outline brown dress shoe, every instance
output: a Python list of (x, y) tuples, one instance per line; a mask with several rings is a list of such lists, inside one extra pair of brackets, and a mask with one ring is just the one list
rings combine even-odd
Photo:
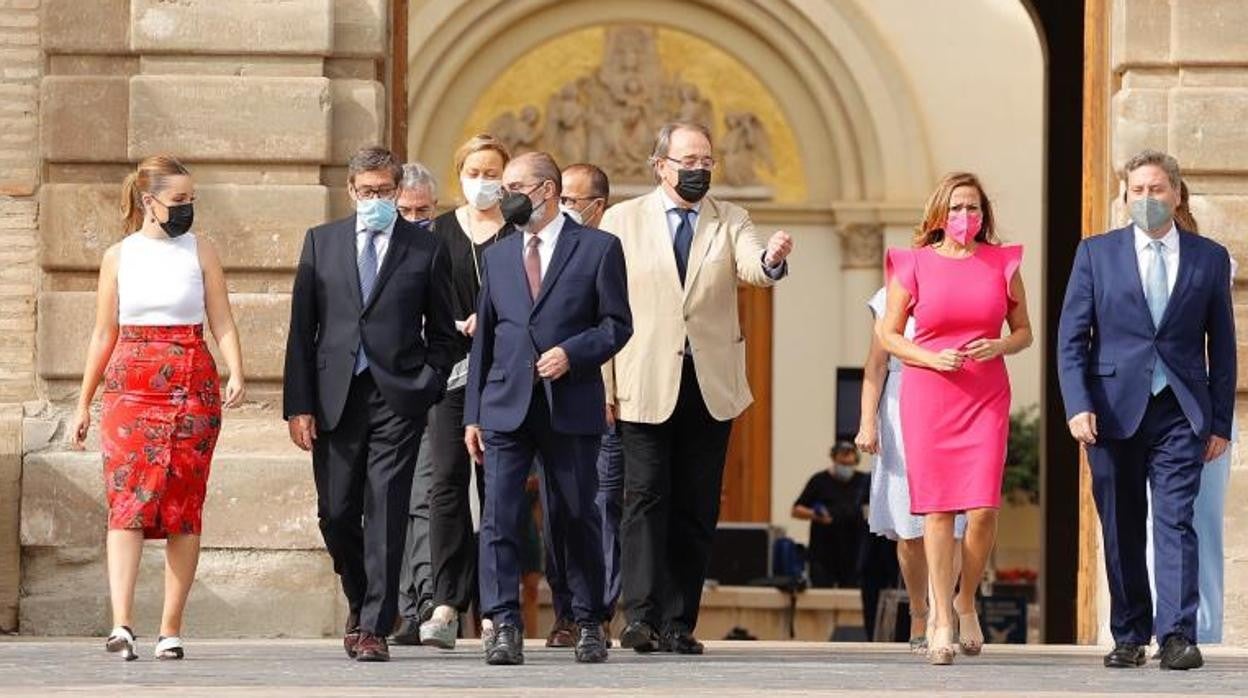
[(362, 632), (356, 647), (356, 660), (360, 662), (387, 662), (391, 659), (386, 639), (371, 633)]
[(549, 648), (571, 648), (575, 646), (577, 641), (578, 629), (577, 625), (570, 619), (557, 619), (554, 624), (549, 634), (545, 644)]
[(355, 659), (357, 655), (356, 647), (359, 641), (361, 634), (358, 614), (353, 613), (348, 615), (346, 623), (343, 641), (345, 652), (349, 658)]

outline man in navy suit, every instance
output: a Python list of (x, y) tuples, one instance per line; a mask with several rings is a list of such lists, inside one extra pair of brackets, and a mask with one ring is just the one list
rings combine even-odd
[(484, 462), (486, 493), (480, 533), (479, 571), (482, 614), (495, 624), (484, 645), (487, 664), (523, 664), (523, 635), (518, 596), (524, 483), (536, 456), (541, 456), (543, 498), (566, 524), (564, 539), (566, 575), (580, 632), (575, 651), (578, 663), (606, 661), (603, 554), (600, 521), (595, 501), (597, 490), (596, 460), (602, 435), (606, 431), (605, 396), (600, 367), (625, 345), (632, 333), (624, 257), (619, 240), (608, 233), (579, 225), (558, 211), (562, 175), (555, 161), (546, 153), (529, 153), (513, 159), (504, 170), (503, 183), (509, 193), (503, 204), (505, 218), (522, 232), (502, 238), (481, 257), (482, 282), (465, 404), (465, 442), (474, 461)]
[[(1194, 501), (1199, 490), (1203, 464), (1224, 452), (1230, 440), (1236, 378), (1236, 352), (1228, 251), (1218, 243), (1177, 228), (1172, 217), (1180, 196), (1180, 171), (1174, 157), (1148, 149), (1133, 157), (1124, 167), (1132, 225), (1084, 240), (1078, 248), (1062, 311), (1057, 350), (1061, 388), (1072, 435), (1086, 447), (1093, 478), (1093, 491), (1102, 526), (1115, 646), (1103, 663), (1112, 669), (1142, 666), (1153, 634), (1159, 639), (1162, 669), (1192, 669), (1204, 665), (1194, 637), (1197, 607), (1197, 537), (1192, 525)], [(1157, 592), (1155, 620), (1145, 557), (1147, 502), (1146, 489), (1151, 485)]]

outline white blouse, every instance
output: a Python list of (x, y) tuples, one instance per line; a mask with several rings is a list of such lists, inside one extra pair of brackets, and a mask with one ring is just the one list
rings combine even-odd
[(197, 242), (194, 233), (187, 233), (176, 238), (157, 239), (135, 232), (121, 242), (117, 282), (119, 306), (119, 324), (126, 325), (161, 326), (202, 324), (205, 315), (203, 273), (199, 262)]

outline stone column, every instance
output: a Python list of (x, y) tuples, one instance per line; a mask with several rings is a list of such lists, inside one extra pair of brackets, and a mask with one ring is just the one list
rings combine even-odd
[[(1248, 23), (1248, 4), (1237, 0), (1210, 0), (1172, 3), (1167, 0), (1114, 0), (1111, 21), (1111, 63), (1122, 84), (1112, 100), (1112, 160), (1118, 169), (1136, 151), (1147, 147), (1168, 151), (1178, 159), (1192, 195), (1192, 208), (1203, 233), (1227, 246), (1240, 264), (1235, 300), (1236, 315), (1241, 337), (1248, 324), (1248, 303), (1243, 291), (1248, 272), (1248, 143), (1243, 119), (1248, 110), (1248, 48), (1241, 29)], [(1248, 462), (1242, 437), (1235, 446), (1225, 519), (1225, 641), (1229, 644), (1248, 644)], [(1248, 372), (1241, 370), (1239, 380), (1240, 402), (1236, 411), (1241, 428), (1248, 423)], [(1239, 355), (1241, 366), (1248, 356), (1241, 342)]]
[[(107, 628), (102, 553), (104, 510), (98, 454), (66, 451), (62, 424), (75, 397), (93, 315), (95, 280), (102, 252), (126, 234), (117, 215), (121, 181), (138, 160), (157, 153), (174, 154), (191, 169), (198, 193), (195, 232), (217, 245), (226, 269), (249, 381), (249, 405), (226, 415), (205, 512), (205, 550), (187, 621), (201, 634), (322, 635), (339, 629), (341, 595), (316, 527), (315, 501), (307, 456), (290, 446), (280, 416), (280, 386), (292, 274), (306, 229), (345, 213), (345, 161), (356, 148), (385, 139), (384, 65), (389, 43), (387, 0), (91, 0), (42, 0), (40, 36), (49, 67), (37, 90), (43, 143), (30, 171), (43, 167), (39, 214), (37, 366), (41, 406), (28, 409), (22, 496), (23, 596), (20, 614), (24, 634), (95, 634)], [(137, 611), (141, 625), (159, 615), (160, 554), (145, 559)], [(7, 334), (0, 341), (0, 398), (7, 394)], [(5, 244), (0, 257), (18, 253), (15, 245)], [(11, 283), (0, 283), (0, 304)], [(8, 6), (41, 3), (7, 0)]]
[(0, 632), (17, 629), (20, 576), (19, 515), (21, 471), (21, 403), (33, 397), (35, 381), (35, 311), (37, 228), (37, 204), (35, 196), (39, 183), (39, 146), (38, 87), (43, 68), (43, 56), (39, 46), (40, 25), (39, 0), (5, 0), (0, 3), (0, 135), (0, 227)]
[(881, 285), (883, 257), (883, 225), (878, 223), (847, 223), (838, 228), (841, 241), (841, 284), (846, 322), (842, 338), (841, 355), (847, 360), (861, 365), (865, 360), (869, 346), (872, 329), (869, 312), (865, 304)]

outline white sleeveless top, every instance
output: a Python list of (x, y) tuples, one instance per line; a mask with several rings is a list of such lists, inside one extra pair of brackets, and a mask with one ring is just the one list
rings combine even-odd
[(204, 285), (195, 235), (189, 232), (176, 238), (156, 239), (137, 232), (126, 237), (121, 243), (117, 281), (119, 308), (119, 324), (151, 326), (186, 325), (202, 324), (204, 317)]

